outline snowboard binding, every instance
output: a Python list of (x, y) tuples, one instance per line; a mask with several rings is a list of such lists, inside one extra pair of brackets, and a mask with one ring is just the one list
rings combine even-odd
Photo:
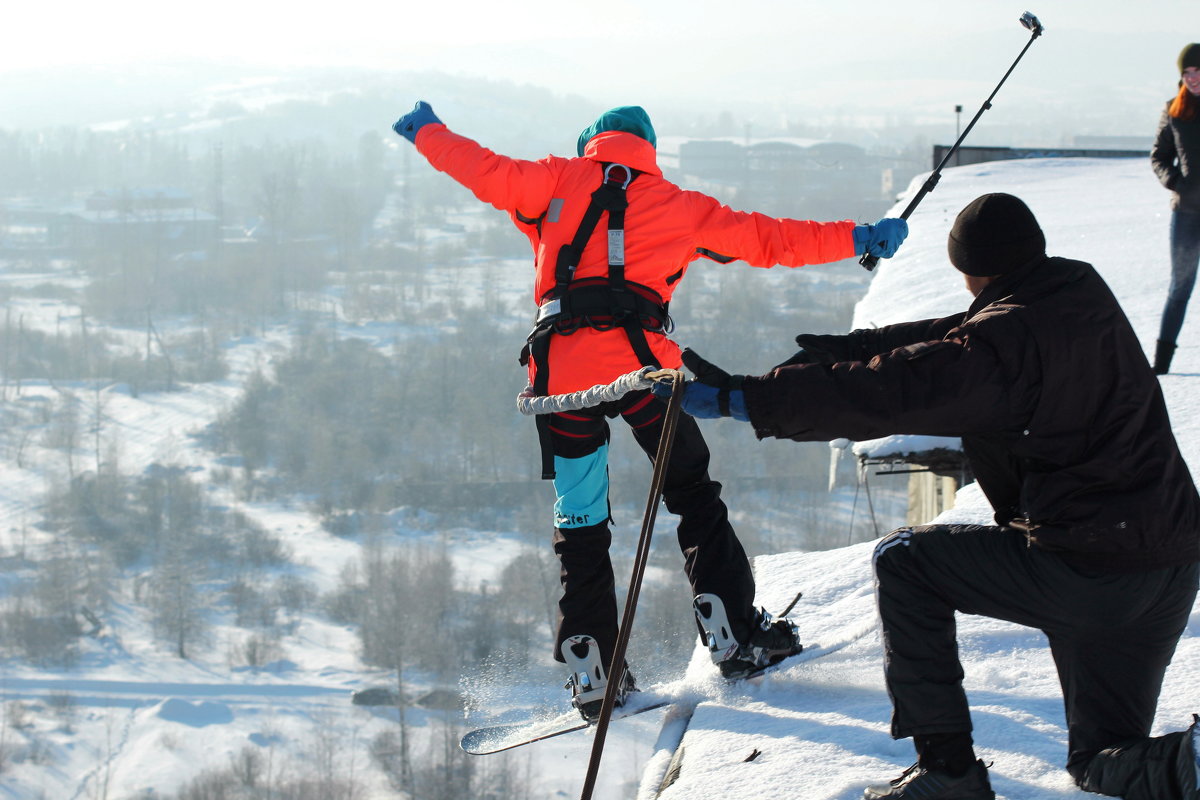
[[(589, 635), (578, 635), (567, 638), (562, 644), (560, 650), (570, 670), (570, 675), (564, 687), (572, 692), (572, 704), (587, 722), (592, 723), (599, 718), (608, 680), (596, 640)], [(632, 676), (627, 668), (622, 671), (621, 682), (614, 706), (621, 707), (629, 693), (637, 690)]]
[(693, 606), (701, 640), (708, 649), (713, 662), (726, 679), (736, 679), (759, 671), (803, 650), (795, 625), (785, 618), (776, 619), (763, 609), (758, 610), (747, 642), (739, 642), (734, 636), (723, 602), (716, 594), (703, 593), (694, 597)]

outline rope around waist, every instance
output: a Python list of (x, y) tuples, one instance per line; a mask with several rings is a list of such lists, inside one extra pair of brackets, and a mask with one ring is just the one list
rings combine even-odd
[(650, 388), (656, 383), (672, 383), (678, 371), (647, 366), (621, 376), (607, 385), (595, 385), (588, 389), (568, 394), (541, 396), (534, 394), (533, 386), (527, 385), (516, 398), (517, 409), (524, 415), (536, 415), (583, 409), (619, 399), (629, 393)]

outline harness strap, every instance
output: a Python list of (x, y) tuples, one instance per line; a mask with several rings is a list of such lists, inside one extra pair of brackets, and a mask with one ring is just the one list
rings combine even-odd
[[(536, 366), (533, 386), (536, 395), (543, 396), (548, 395), (548, 379), (549, 329), (542, 334), (531, 340), (527, 346)], [(544, 481), (553, 479), (556, 473), (554, 463), (550, 424), (551, 414), (540, 414), (535, 417), (535, 425), (538, 435), (541, 460), (541, 477)]]
[(649, 346), (642, 323), (637, 313), (636, 298), (626, 285), (624, 251), (624, 218), (627, 205), (625, 189), (636, 175), (621, 164), (610, 164), (605, 170), (605, 181), (601, 188), (614, 185), (610, 176), (619, 169), (628, 176), (620, 191), (619, 200), (608, 209), (608, 270), (609, 286), (619, 310), (622, 323), (635, 355), (643, 366), (661, 367)]
[[(590, 203), (571, 242), (560, 247), (555, 266), (555, 283), (547, 301), (541, 304), (534, 330), (527, 339), (527, 348), (536, 365), (533, 388), (536, 395), (548, 395), (550, 336), (557, 331), (557, 322), (581, 320), (597, 328), (590, 319), (607, 311), (614, 323), (624, 329), (635, 355), (644, 366), (660, 367), (645, 336), (644, 319), (664, 330), (669, 324), (664, 305), (655, 304), (630, 289), (625, 280), (625, 241), (624, 218), (628, 204), (626, 190), (639, 173), (620, 163), (604, 164), (602, 184), (592, 193)], [(579, 308), (574, 308), (571, 285), (584, 250), (605, 212), (608, 216), (607, 229), (608, 276), (607, 281), (607, 309), (597, 304), (594, 293), (578, 293)], [(552, 479), (555, 475), (548, 414), (535, 417), (541, 451), (542, 479)]]
[(627, 207), (626, 189), (636, 176), (636, 172), (620, 164), (605, 164), (602, 184), (592, 193), (590, 203), (571, 242), (561, 247), (557, 256), (555, 272), (555, 286), (550, 294), (560, 302), (558, 313), (568, 317), (573, 316), (567, 290), (573, 278), (584, 250), (603, 214), (608, 211), (608, 248), (610, 284), (612, 283), (613, 267), (617, 268), (618, 278), (623, 286), (624, 280), (624, 214)]
[(561, 304), (557, 299), (551, 299), (539, 305), (534, 332), (539, 335), (542, 328), (553, 328), (553, 332), (563, 335), (572, 335), (579, 327), (588, 327), (600, 330), (622, 327), (626, 317), (631, 317), (645, 329), (669, 333), (673, 326), (666, 305), (659, 300), (659, 295), (653, 289), (628, 281), (618, 293), (606, 278), (596, 276), (577, 280), (571, 283), (568, 290), (572, 315), (568, 317), (560, 312)]

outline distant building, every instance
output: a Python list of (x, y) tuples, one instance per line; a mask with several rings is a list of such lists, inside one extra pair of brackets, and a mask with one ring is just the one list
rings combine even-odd
[(99, 250), (122, 251), (148, 251), (167, 258), (182, 252), (210, 249), (219, 240), (218, 218), (197, 208), (189, 193), (170, 188), (124, 190), (117, 192), (95, 192), (76, 205), (55, 207), (19, 198), (0, 200), (0, 253), (51, 252), (67, 256), (76, 256)]
[(150, 189), (140, 188), (122, 190), (117, 192), (107, 191), (97, 191), (87, 198), (84, 205), (86, 211), (123, 211), (129, 213), (136, 212), (190, 209), (194, 208), (194, 202), (190, 193), (179, 189), (167, 187)]
[(723, 140), (692, 140), (683, 142), (679, 147), (678, 156), (678, 168), (680, 172), (698, 177), (704, 180), (724, 182), (733, 184), (743, 180), (748, 169), (746, 148), (731, 141)]
[(726, 191), (717, 194), (736, 197), (737, 206), (783, 216), (821, 218), (832, 210), (880, 206), (880, 212), (890, 201), (887, 183), (891, 180), (891, 166), (856, 145), (828, 141), (787, 138), (737, 141), (726, 138), (660, 143), (663, 167), (678, 171), (687, 183), (709, 187), (723, 187)]
[(58, 214), (58, 210), (50, 209), (25, 199), (24, 198), (0, 201), (0, 254), (10, 254), (15, 255), (30, 251), (46, 251), (48, 247), (48, 232), (52, 221)]
[(218, 230), (217, 220), (214, 216), (194, 209), (184, 210), (161, 210), (126, 213), (86, 211), (59, 214), (52, 220), (48, 233), (50, 246), (60, 246), (77, 253), (103, 249), (146, 249), (161, 250), (165, 256), (191, 250), (205, 249), (216, 242)]
[(152, 251), (168, 257), (182, 252), (207, 249), (215, 245), (219, 236), (219, 225), (216, 216), (197, 209), (190, 195), (177, 189), (136, 189), (117, 192), (96, 192), (87, 198), (82, 209), (63, 209), (50, 220), (47, 235), (48, 244), (77, 254), (98, 250), (133, 250)]

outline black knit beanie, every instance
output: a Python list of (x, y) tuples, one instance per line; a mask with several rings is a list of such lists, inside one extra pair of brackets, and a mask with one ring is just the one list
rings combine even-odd
[(994, 276), (1011, 272), (1045, 254), (1045, 237), (1030, 209), (1017, 197), (1002, 193), (992, 193), (981, 196), (965, 207), (956, 218), (948, 240), (949, 259), (957, 269), (965, 274), (980, 277)]
[(1193, 43), (1184, 47), (1179, 56), (1178, 61), (1178, 70), (1181, 74), (1187, 67), (1195, 67), (1200, 68), (1200, 43)]

